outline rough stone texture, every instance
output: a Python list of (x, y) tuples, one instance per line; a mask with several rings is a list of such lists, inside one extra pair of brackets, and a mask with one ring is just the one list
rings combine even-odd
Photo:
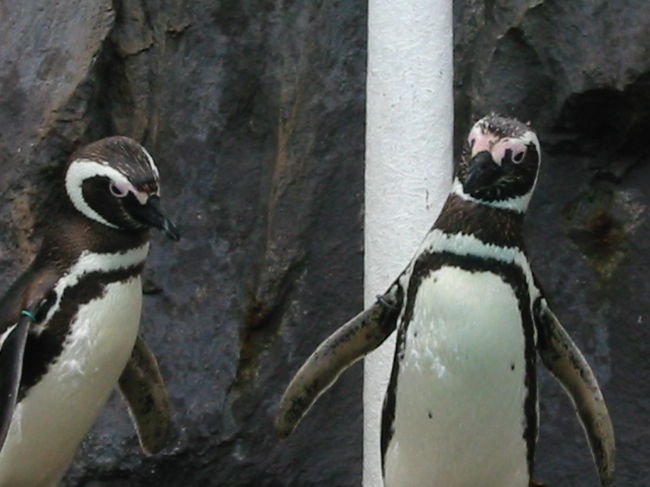
[[(144, 142), (163, 172), (163, 201), (185, 236), (177, 245), (157, 236), (148, 267), (143, 332), (157, 354), (169, 388), (178, 432), (171, 448), (149, 459), (141, 455), (123, 403), (115, 395), (82, 447), (64, 485), (69, 487), (190, 486), (359, 486), (361, 467), (361, 366), (349, 371), (318, 403), (290, 441), (276, 441), (270, 423), (278, 399), (291, 374), (325, 336), (362, 306), (362, 207), (366, 14), (364, 2), (210, 0), (55, 0), (42, 7), (35, 2), (0, 3), (0, 162), (4, 171), (0, 184), (0, 284), (6, 288), (33, 255), (43, 223), (56, 208), (62, 164), (75, 147), (106, 135), (125, 134)], [(531, 121), (540, 134), (544, 150), (543, 169), (528, 220), (528, 241), (532, 262), (556, 312), (596, 368), (611, 409), (619, 442), (618, 486), (646, 486), (650, 476), (648, 336), (648, 203), (650, 183), (646, 137), (650, 130), (650, 5), (646, 0), (606, 1), (455, 0), (457, 143), (461, 141), (472, 119), (492, 109)], [(597, 485), (583, 433), (562, 390), (542, 371), (542, 422), (537, 476), (553, 487)]]
[(40, 225), (57, 203), (62, 165), (75, 147), (108, 134), (126, 134), (143, 142), (158, 162), (162, 176), (164, 204), (185, 237), (176, 245), (156, 235), (149, 265), (143, 324), (144, 336), (158, 356), (169, 390), (178, 433), (172, 446), (162, 454), (146, 459), (140, 452), (124, 406), (117, 394), (83, 445), (64, 485), (71, 486), (359, 486), (361, 467), (361, 367), (346, 376), (293, 439), (281, 443), (272, 432), (272, 415), (289, 375), (331, 329), (362, 306), (362, 232), (365, 47), (365, 5), (345, 2), (265, 1), (219, 1), (61, 0), (40, 8), (27, 2), (1, 3), (0, 102), (0, 159), (4, 171), (0, 217), (0, 266), (3, 288), (13, 279), (35, 251)]

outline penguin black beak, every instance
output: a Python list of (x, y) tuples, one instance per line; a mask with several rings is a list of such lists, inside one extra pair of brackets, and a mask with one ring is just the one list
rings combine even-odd
[(147, 203), (143, 205), (139, 204), (131, 208), (131, 213), (134, 218), (141, 222), (159, 229), (168, 237), (175, 241), (180, 240), (180, 234), (175, 226), (170, 219), (165, 216), (161, 208), (160, 199), (157, 195), (153, 195), (148, 198)]
[(469, 171), (463, 185), (464, 190), (469, 193), (488, 187), (496, 181), (502, 174), (502, 168), (495, 163), (491, 155), (488, 151), (481, 151), (471, 159)]

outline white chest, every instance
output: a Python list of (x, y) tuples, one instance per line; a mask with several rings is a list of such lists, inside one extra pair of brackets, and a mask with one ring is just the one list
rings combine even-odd
[(115, 385), (129, 357), (137, 335), (140, 317), (142, 298), (140, 277), (133, 277), (126, 281), (109, 284), (103, 296), (81, 307), (73, 324), (72, 330), (57, 361), (17, 406), (5, 445), (0, 453), (0, 487), (52, 487), (57, 486), (72, 459), (80, 442), (97, 417)]
[(407, 329), (404, 352), (397, 381), (394, 432), (385, 455), (386, 487), (464, 487), (478, 485), (486, 487), (527, 487), (529, 481), (524, 434), (524, 403), (527, 392), (525, 385), (525, 342), (518, 302), (512, 288), (496, 275), (485, 272), (470, 272), (451, 267), (443, 267), (423, 281), (416, 296), (412, 320)]

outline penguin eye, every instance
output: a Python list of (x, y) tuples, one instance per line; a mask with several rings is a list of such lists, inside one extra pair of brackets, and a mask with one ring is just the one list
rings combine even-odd
[(112, 195), (116, 197), (121, 198), (125, 197), (129, 192), (129, 188), (127, 187), (122, 186), (112, 181), (109, 185), (109, 190)]
[(476, 137), (474, 136), (470, 136), (468, 139), (468, 141), (470, 149), (473, 148), (474, 144), (476, 140)]
[(524, 149), (524, 150), (516, 152), (512, 155), (512, 161), (516, 164), (518, 164), (522, 162), (524, 158), (526, 153), (526, 149)]

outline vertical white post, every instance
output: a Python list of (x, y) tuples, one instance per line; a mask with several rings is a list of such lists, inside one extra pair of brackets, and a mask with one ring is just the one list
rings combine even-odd
[[(452, 0), (369, 0), (365, 200), (365, 301), (368, 306), (383, 292), (409, 261), (426, 232), (433, 222), (450, 188), (452, 165), (453, 100), (452, 91), (453, 64), (452, 21)], [(392, 363), (395, 336), (366, 358), (364, 366), (364, 458), (363, 487), (382, 487), (379, 436), (382, 404)]]

